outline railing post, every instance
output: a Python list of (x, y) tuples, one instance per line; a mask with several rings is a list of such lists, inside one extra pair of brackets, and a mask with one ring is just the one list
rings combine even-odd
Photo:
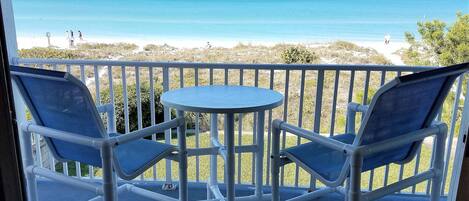
[[(213, 195), (212, 197), (212, 192), (211, 187), (213, 186), (217, 186), (218, 184), (217, 171), (217, 155), (211, 155), (210, 158), (210, 173), (209, 180), (207, 183), (208, 187), (207, 188), (207, 199), (211, 199), (215, 197)], [(210, 120), (211, 118), (210, 125), (210, 141), (211, 147), (215, 147), (214, 141), (218, 141), (218, 131), (217, 120), (218, 122), (217, 113), (216, 115), (215, 113), (210, 115)]]
[(9, 63), (13, 65), (17, 64), (17, 43), (16, 32), (14, 16), (12, 1), (10, 0), (0, 0), (3, 18), (3, 23), (5, 32), (6, 46), (8, 56), (9, 60)]
[[(180, 194), (179, 200), (182, 201), (187, 201), (188, 199), (188, 189), (187, 184), (188, 180), (187, 169), (187, 162), (186, 131), (186, 124), (184, 123), (184, 124), (179, 126), (177, 130), (177, 134), (179, 151), (179, 185), (179, 196)], [(177, 117), (180, 118), (184, 118), (184, 112), (179, 110), (177, 112)]]
[(363, 158), (360, 153), (352, 153), (350, 163), (350, 187), (348, 192), (348, 201), (359, 201), (361, 196), (361, 171), (363, 162)]
[(113, 165), (113, 161), (112, 144), (105, 142), (101, 148), (102, 172), (103, 170), (103, 189), (104, 193), (103, 200), (106, 201), (117, 201), (117, 193), (116, 178), (114, 174)]
[[(166, 159), (166, 165), (165, 172), (166, 174), (165, 183), (163, 187), (162, 186), (163, 190), (175, 190), (175, 186), (172, 183), (172, 161), (168, 159)], [(163, 91), (165, 92), (169, 90), (169, 68), (167, 67), (163, 67)], [(168, 107), (164, 106), (163, 110), (164, 114), (164, 120), (165, 122), (170, 120), (171, 119), (171, 115), (170, 110)], [(171, 144), (171, 130), (169, 129), (165, 131), (165, 143), (170, 144)]]
[(279, 120), (275, 120), (272, 124), (272, 155), (270, 156), (272, 161), (271, 164), (272, 168), (271, 166), (272, 190), (272, 200), (274, 201), (278, 201), (280, 200), (279, 189), (279, 182), (280, 158), (279, 154), (280, 148), (280, 135), (281, 129), (280, 131), (281, 121)]
[(20, 126), (19, 131), (20, 129), (20, 137), (19, 135), (21, 149), (22, 153), (22, 158), (24, 169), (25, 179), (26, 177), (27, 196), (28, 200), (33, 201), (37, 201), (38, 196), (37, 194), (37, 190), (36, 177), (33, 172), (28, 172), (28, 168), (26, 167), (30, 167), (34, 166), (34, 161), (32, 147), (31, 133), (28, 132)]
[(433, 162), (432, 160), (432, 168), (435, 172), (435, 174), (432, 180), (431, 193), (431, 201), (438, 201), (440, 197), (440, 194), (442, 186), (442, 181), (444, 165), (444, 160), (445, 142), (448, 130), (446, 125), (444, 124), (440, 126), (439, 125), (440, 130), (438, 134), (436, 135), (435, 140), (436, 145), (435, 152), (435, 157)]
[(456, 200), (456, 195), (458, 190), (459, 184), (459, 179), (461, 175), (462, 162), (464, 157), (466, 144), (468, 135), (469, 123), (469, 80), (463, 76), (468, 76), (467, 72), (466, 74), (461, 76), (461, 78), (466, 80), (466, 91), (462, 115), (461, 119), (461, 123), (459, 131), (459, 135), (456, 147), (455, 160), (454, 158), (452, 177), (449, 190), (450, 189), (447, 200), (450, 201)]

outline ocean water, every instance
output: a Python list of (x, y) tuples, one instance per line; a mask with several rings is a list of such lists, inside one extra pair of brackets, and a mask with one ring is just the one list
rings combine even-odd
[(180, 39), (215, 40), (281, 42), (311, 42), (337, 40), (381, 41), (386, 33), (391, 34), (391, 40), (403, 40), (405, 31), (417, 33), (416, 22), (439, 19), (451, 24), (456, 19), (456, 12), (469, 13), (469, 0), (126, 0), (13, 0), (17, 35), (21, 37), (31, 37), (44, 36), (46, 32), (51, 32), (53, 36), (65, 36), (65, 30), (81, 30), (85, 37), (136, 38), (156, 38), (161, 40), (168, 39), (176, 40)]

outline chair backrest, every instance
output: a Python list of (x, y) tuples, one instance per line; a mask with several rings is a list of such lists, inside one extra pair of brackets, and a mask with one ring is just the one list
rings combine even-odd
[[(364, 118), (364, 122), (360, 128), (355, 144), (365, 145), (404, 135), (410, 132), (429, 127), (437, 115), (456, 78), (465, 72), (469, 70), (469, 64), (466, 63), (412, 74), (398, 77), (385, 85), (376, 93)], [(381, 157), (382, 161), (393, 162), (399, 161), (402, 162), (412, 159), (421, 142), (416, 142), (384, 153), (383, 152), (370, 157)]]
[[(101, 119), (90, 94), (85, 85), (68, 73), (62, 72), (23, 67), (11, 66), (11, 76), (16, 83), (21, 94), (36, 124), (63, 131), (70, 132), (85, 136), (97, 138), (104, 138), (106, 133)], [(60, 160), (65, 161), (71, 160), (97, 166), (101, 166), (101, 160), (99, 151), (93, 148), (46, 137), (45, 139), (53, 155)]]

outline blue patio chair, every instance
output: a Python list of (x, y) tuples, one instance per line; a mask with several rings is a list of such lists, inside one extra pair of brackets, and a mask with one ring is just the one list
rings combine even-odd
[[(86, 86), (70, 74), (63, 72), (12, 66), (11, 74), (32, 116), (33, 122), (20, 122), (22, 130), (22, 148), (28, 188), (29, 200), (37, 200), (36, 185), (36, 175), (41, 176), (71, 185), (94, 191), (98, 194), (93, 200), (115, 201), (119, 192), (130, 191), (155, 200), (178, 200), (127, 184), (117, 187), (116, 174), (121, 178), (127, 180), (133, 179), (162, 159), (167, 158), (179, 162), (179, 200), (187, 201), (187, 157), (185, 137), (185, 122), (180, 113), (178, 118), (123, 135), (116, 133), (114, 122), (114, 106), (109, 104), (96, 107)], [(54, 158), (61, 162), (75, 161), (102, 168), (103, 177), (102, 185), (91, 180), (89, 182), (75, 177), (69, 177), (35, 165), (33, 160), (31, 146), (31, 133), (42, 135)], [(171, 128), (178, 128), (178, 147), (149, 140), (141, 139)], [(106, 112), (108, 125), (106, 131), (100, 113)]]
[[(431, 180), (431, 201), (439, 201), (440, 194), (447, 128), (445, 124), (434, 121), (455, 79), (469, 69), (469, 63), (452, 66), (398, 77), (381, 87), (374, 96), (369, 106), (352, 103), (348, 106), (347, 133), (328, 137), (300, 128), (278, 120), (274, 120), (273, 125), (272, 166), (272, 191), (274, 201), (279, 201), (279, 168), (284, 165), (293, 162), (297, 164), (327, 186), (307, 194), (302, 195), (290, 200), (311, 200), (332, 192), (342, 193), (346, 200), (352, 201), (367, 200), (374, 200), (427, 180)], [(390, 163), (405, 164), (413, 159), (424, 138), (434, 136), (436, 144), (434, 159), (429, 170), (373, 191), (367, 192), (361, 192), (361, 173)], [(280, 134), (282, 130), (312, 141), (307, 143), (285, 149), (280, 152)], [(355, 134), (355, 116), (356, 112), (364, 112), (363, 120), (357, 134)], [(345, 183), (345, 187), (341, 186)]]

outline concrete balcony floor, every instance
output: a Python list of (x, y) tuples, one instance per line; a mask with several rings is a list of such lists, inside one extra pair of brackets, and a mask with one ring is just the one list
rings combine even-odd
[[(74, 187), (61, 184), (50, 180), (40, 179), (38, 182), (38, 193), (40, 201), (85, 201), (96, 196), (91, 192)], [(165, 191), (161, 190), (162, 182), (148, 181), (135, 181), (133, 184), (140, 187), (176, 198), (178, 194), (178, 190), (172, 191)], [(191, 200), (201, 200), (206, 199), (206, 189), (205, 183), (189, 183), (189, 196)], [(412, 195), (391, 195), (378, 200), (379, 201), (427, 201), (429, 200), (428, 196)], [(306, 193), (305, 189), (287, 187), (281, 189), (281, 199), (284, 200)], [(124, 201), (150, 201), (152, 200), (130, 193), (127, 192), (119, 194), (119, 200)], [(247, 185), (237, 185), (236, 196), (243, 196), (252, 195), (254, 191), (254, 187)], [(331, 194), (312, 201), (339, 201), (344, 199), (340, 194), (332, 193)], [(266, 187), (264, 191), (266, 193), (270, 192), (270, 188)], [(224, 193), (224, 186), (220, 184), (221, 192)], [(446, 198), (441, 198), (441, 201), (446, 201)]]

